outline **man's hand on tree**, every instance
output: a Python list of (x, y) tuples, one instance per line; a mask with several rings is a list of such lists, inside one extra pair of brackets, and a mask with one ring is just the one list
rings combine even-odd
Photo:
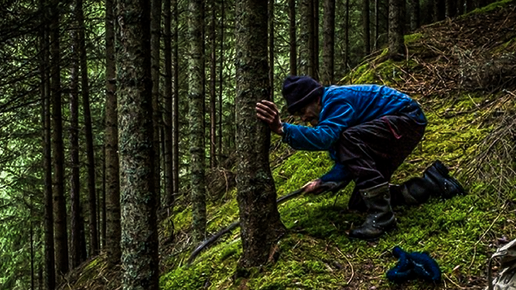
[(283, 128), (280, 117), (279, 111), (275, 103), (266, 100), (262, 100), (256, 104), (257, 117), (261, 120), (268, 124), (271, 131), (279, 135), (283, 135)]

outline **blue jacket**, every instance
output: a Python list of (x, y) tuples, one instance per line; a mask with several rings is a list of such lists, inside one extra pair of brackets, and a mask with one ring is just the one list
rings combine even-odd
[[(282, 140), (297, 150), (320, 151), (329, 151), (331, 159), (335, 160), (335, 145), (343, 131), (350, 127), (388, 115), (396, 114), (402, 112), (413, 112), (409, 116), (418, 124), (424, 125), (428, 122), (416, 101), (412, 100), (409, 96), (389, 87), (377, 85), (348, 85), (346, 86), (334, 86), (326, 87), (322, 99), (322, 107), (319, 117), (319, 122), (316, 127), (312, 127), (283, 123), (284, 136)], [(340, 181), (345, 179), (348, 175), (343, 165), (336, 162), (332, 169), (321, 178), (324, 181)]]

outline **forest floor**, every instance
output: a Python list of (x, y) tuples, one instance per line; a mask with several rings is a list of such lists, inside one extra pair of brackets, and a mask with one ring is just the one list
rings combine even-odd
[[(516, 182), (514, 166), (516, 131), (516, 75), (516, 1), (501, 1), (467, 15), (426, 26), (405, 37), (406, 60), (394, 62), (385, 58), (386, 50), (379, 51), (354, 70), (338, 84), (363, 83), (386, 84), (407, 93), (419, 101), (427, 116), (429, 123), (423, 140), (394, 175), (393, 183), (400, 183), (423, 172), (434, 160), (440, 160), (448, 166), (452, 175), (464, 185), (469, 194), (446, 200), (433, 199), (418, 207), (395, 208), (398, 227), (376, 242), (352, 241), (346, 236), (349, 230), (363, 221), (364, 216), (348, 211), (347, 206), (352, 185), (337, 195), (310, 195), (291, 200), (279, 206), (281, 217), (289, 232), (277, 245), (278, 260), (255, 271), (248, 279), (233, 279), (241, 249), (240, 232), (233, 230), (204, 252), (188, 267), (186, 261), (194, 246), (189, 238), (191, 213), (187, 202), (179, 200), (174, 218), (176, 241), (167, 241), (168, 226), (165, 220), (160, 229), (161, 289), (483, 289), (487, 284), (486, 268), (488, 259), (499, 246), (516, 237), (516, 193), (513, 189)], [(289, 193), (327, 171), (333, 163), (324, 153), (297, 152), (273, 138), (271, 165), (279, 196)], [(407, 251), (427, 252), (437, 261), (442, 272), (441, 282), (435, 284), (414, 280), (399, 285), (388, 282), (385, 273), (397, 263), (391, 251), (397, 245)], [(107, 269), (102, 255), (85, 263), (80, 270), (73, 271), (61, 289), (120, 289), (120, 269)], [(208, 206), (208, 231), (213, 234), (239, 218), (235, 189), (229, 186), (218, 194), (214, 192)], [(217, 173), (226, 184), (228, 176), (221, 168)]]

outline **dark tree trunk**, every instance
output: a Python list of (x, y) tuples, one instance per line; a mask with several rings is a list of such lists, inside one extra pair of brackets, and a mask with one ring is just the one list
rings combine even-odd
[[(41, 27), (40, 32), (40, 45), (41, 53), (40, 68), (41, 82), (40, 86), (42, 117), (42, 124), (43, 132), (42, 136), (44, 180), (44, 264), (45, 271), (44, 288), (48, 290), (55, 290), (55, 262), (54, 241), (53, 237), (54, 233), (53, 227), (52, 174), (51, 145), (50, 88), (50, 81), (47, 68), (49, 61), (49, 40), (48, 38), (46, 13), (42, 13)], [(43, 7), (43, 0), (40, 0), (39, 4), (42, 11), (46, 11)]]
[(433, 0), (433, 21), (435, 22), (443, 20), (445, 17), (445, 0)]
[(268, 14), (269, 36), (269, 82), (271, 86), (270, 95), (270, 100), (274, 102), (274, 57), (275, 53), (274, 52), (274, 16), (274, 6), (275, 0), (269, 0), (268, 3)]
[(345, 18), (344, 47), (345, 47), (344, 52), (344, 66), (346, 71), (348, 70), (349, 64), (350, 47), (349, 46), (349, 33), (350, 19), (349, 15), (350, 5), (349, 0), (345, 0)]
[(93, 137), (91, 115), (90, 104), (88, 70), (87, 58), (85, 42), (85, 33), (83, 9), (83, 0), (76, 0), (77, 18), (79, 30), (79, 43), (80, 61), (83, 109), (83, 113), (85, 129), (86, 143), (87, 166), (88, 178), (87, 180), (88, 194), (89, 226), (90, 242), (90, 250), (89, 252), (91, 256), (98, 254), (99, 245), (98, 240), (97, 214), (95, 179), (95, 173)]
[(147, 289), (152, 290), (160, 288), (158, 284), (159, 273), (157, 223), (156, 209), (157, 205), (157, 191), (154, 187), (155, 167), (153, 140), (153, 120), (148, 116), (152, 116), (152, 95), (150, 31), (150, 8), (148, 2), (134, 0), (125, 2), (119, 1), (117, 7), (118, 32), (116, 39), (119, 50), (116, 56), (117, 60), (118, 94), (119, 154), (120, 158), (121, 210), (122, 240), (121, 238), (123, 276), (122, 281), (123, 288), (127, 290), (135, 289)]
[(53, 192), (54, 230), (56, 266), (56, 270), (59, 275), (65, 274), (69, 271), (68, 254), (66, 208), (64, 193), (64, 154), (62, 130), (62, 112), (60, 72), (60, 52), (59, 29), (59, 15), (58, 4), (55, 0), (50, 10), (51, 14), (50, 42), (51, 44), (51, 83), (52, 105), (52, 121), (53, 133), (52, 144), (54, 169)]
[(70, 256), (71, 268), (77, 267), (80, 263), (80, 232), (79, 221), (81, 217), (80, 206), (80, 174), (79, 151), (79, 116), (78, 112), (79, 106), (79, 93), (78, 89), (79, 73), (79, 64), (78, 51), (79, 42), (77, 30), (72, 30), (72, 44), (70, 58), (71, 63), (70, 72), (70, 127), (69, 131), (71, 164), (72, 170), (70, 180)]
[(320, 79), (319, 64), (319, 0), (313, 0), (312, 8), (313, 10), (313, 45), (313, 52), (311, 57), (312, 59), (313, 65), (313, 74), (314, 78), (318, 80)]
[(404, 53), (403, 23), (402, 20), (402, 0), (389, 0), (389, 56), (391, 59), (398, 60), (402, 58)]
[[(173, 64), (173, 85), (172, 108), (172, 143), (173, 147), (172, 154), (172, 178), (173, 188), (171, 202), (173, 204), (174, 197), (179, 194), (179, 66), (178, 45), (179, 23), (178, 18), (179, 14), (178, 5), (178, 0), (172, 0), (171, 5), (173, 9), (173, 24), (172, 26), (174, 31), (173, 38), (173, 55), (172, 60)], [(171, 211), (169, 209), (168, 216), (171, 216)]]
[(163, 0), (163, 14), (164, 28), (163, 32), (164, 50), (164, 62), (165, 66), (164, 85), (164, 112), (163, 116), (164, 124), (164, 137), (165, 141), (164, 154), (165, 165), (164, 167), (165, 177), (165, 190), (163, 198), (163, 208), (168, 209), (172, 204), (173, 183), (172, 172), (172, 152), (173, 148), (172, 139), (172, 129), (173, 131), (172, 122), (172, 59), (171, 26), (171, 0)]
[(158, 195), (158, 201), (161, 193), (161, 175), (160, 162), (161, 158), (160, 153), (160, 129), (161, 124), (160, 99), (160, 90), (159, 86), (160, 70), (160, 40), (161, 18), (161, 0), (151, 0), (151, 42), (152, 64), (152, 103), (153, 115), (152, 115), (154, 131), (153, 141), (154, 151), (154, 169), (155, 175), (154, 179), (156, 192)]
[(99, 202), (100, 206), (99, 210), (100, 214), (99, 222), (101, 221), (100, 227), (101, 233), (101, 249), (105, 250), (106, 248), (106, 146), (105, 141), (104, 139), (103, 149), (102, 172), (102, 195)]
[(420, 27), (421, 22), (420, 21), (420, 4), (419, 0), (410, 0), (410, 27), (412, 31), (413, 31)]
[[(165, 124), (165, 133), (163, 134), (165, 139), (164, 153), (165, 157), (165, 190), (163, 206), (165, 210), (161, 213), (167, 217), (170, 217), (170, 213), (173, 212), (174, 200), (174, 189), (173, 152), (173, 132), (174, 128), (172, 122), (172, 118), (173, 104), (172, 100), (173, 96), (173, 90), (172, 74), (173, 70), (172, 63), (171, 23), (171, 0), (163, 0), (164, 18), (164, 44), (165, 66), (165, 114), (164, 118)], [(174, 241), (174, 227), (173, 218), (166, 219), (169, 230), (168, 241)]]
[(216, 10), (215, 0), (210, 0), (211, 15), (210, 22), (210, 30), (209, 34), (210, 44), (210, 167), (214, 169), (217, 165), (216, 150), (217, 145), (216, 130), (216, 64), (216, 57), (215, 53), (216, 49), (216, 36), (215, 32)]
[(369, 0), (363, 0), (362, 5), (362, 19), (364, 47), (364, 54), (368, 56), (371, 52), (370, 39), (370, 25)]
[(201, 11), (203, 5), (201, 0), (190, 0), (189, 7), (189, 13), (190, 15), (188, 24), (189, 38), (191, 44), (189, 64), (189, 96), (190, 102), (189, 106), (190, 114), (190, 152), (191, 158), (190, 162), (191, 182), (191, 190), (193, 229), (193, 236), (195, 243), (204, 240), (206, 232), (206, 208), (205, 185), (204, 177), (205, 172), (204, 134), (204, 114), (203, 75), (203, 45), (202, 32), (203, 20)]
[(119, 159), (118, 154), (117, 96), (115, 95), (116, 89), (115, 56), (114, 43), (115, 39), (114, 24), (114, 11), (113, 0), (106, 0), (106, 17), (105, 21), (106, 29), (106, 103), (105, 138), (106, 154), (105, 158), (106, 166), (106, 250), (108, 259), (108, 263), (112, 266), (119, 263), (121, 254), (120, 243), (121, 238), (120, 207)]
[(333, 83), (334, 79), (334, 48), (335, 26), (335, 0), (324, 0), (324, 8), (323, 49), (323, 57), (322, 76), (321, 80), (323, 84), (328, 85)]
[(296, 48), (297, 43), (296, 32), (297, 28), (295, 19), (296, 13), (295, 7), (296, 1), (294, 0), (288, 0), (289, 10), (289, 48), (290, 54), (289, 58), (290, 62), (290, 75), (297, 75), (297, 46)]
[(298, 42), (299, 53), (297, 63), (298, 73), (302, 75), (308, 75), (311, 71), (309, 67), (310, 60), (309, 57), (310, 50), (313, 43), (312, 41), (310, 45), (310, 31), (312, 31), (311, 20), (312, 16), (312, 12), (311, 7), (312, 0), (299, 0), (299, 9), (300, 19), (299, 24), (300, 28)]
[(224, 23), (225, 19), (224, 8), (224, 4), (225, 0), (221, 0), (221, 4), (220, 31), (220, 49), (219, 56), (220, 60), (219, 69), (219, 87), (218, 104), (219, 108), (218, 113), (219, 119), (218, 117), (219, 122), (218, 127), (218, 144), (219, 160), (219, 164), (223, 163), (224, 159), (223, 144), (223, 138), (222, 140), (223, 132), (223, 87), (224, 57), (224, 31), (225, 27)]
[(457, 11), (456, 0), (445, 0), (445, 17), (453, 18), (454, 17), (457, 15)]
[(259, 20), (266, 18), (267, 2), (258, 0), (237, 0), (236, 5), (236, 49), (237, 91), (236, 95), (237, 121), (237, 153), (239, 157), (237, 169), (238, 174), (237, 185), (238, 191), (237, 198), (239, 206), (243, 252), (238, 266), (245, 268), (257, 266), (267, 263), (270, 252), (276, 242), (285, 232), (285, 228), (281, 222), (276, 203), (276, 191), (269, 165), (268, 150), (270, 143), (270, 132), (266, 125), (256, 118), (255, 106), (256, 102), (269, 96), (270, 85), (267, 78), (267, 23)]
[(308, 75), (312, 76), (313, 78), (318, 79), (316, 75), (315, 65), (316, 61), (315, 62), (316, 55), (315, 36), (316, 32), (315, 27), (314, 0), (308, 0), (308, 8), (307, 6), (308, 12), (308, 50), (308, 63), (307, 67)]

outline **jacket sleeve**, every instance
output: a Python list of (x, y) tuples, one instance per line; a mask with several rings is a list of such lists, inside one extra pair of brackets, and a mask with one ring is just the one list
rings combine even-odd
[(330, 149), (333, 144), (338, 140), (342, 131), (350, 126), (350, 121), (354, 112), (352, 107), (348, 104), (329, 104), (321, 113), (324, 117), (316, 127), (312, 127), (283, 123), (284, 134), (282, 140), (287, 143), (293, 148), (297, 150), (318, 151), (324, 151)]
[(321, 175), (320, 179), (322, 182), (326, 182), (330, 181), (337, 182), (344, 181), (350, 178), (350, 174), (342, 163), (340, 163), (336, 162), (332, 168), (326, 173), (322, 176)]

